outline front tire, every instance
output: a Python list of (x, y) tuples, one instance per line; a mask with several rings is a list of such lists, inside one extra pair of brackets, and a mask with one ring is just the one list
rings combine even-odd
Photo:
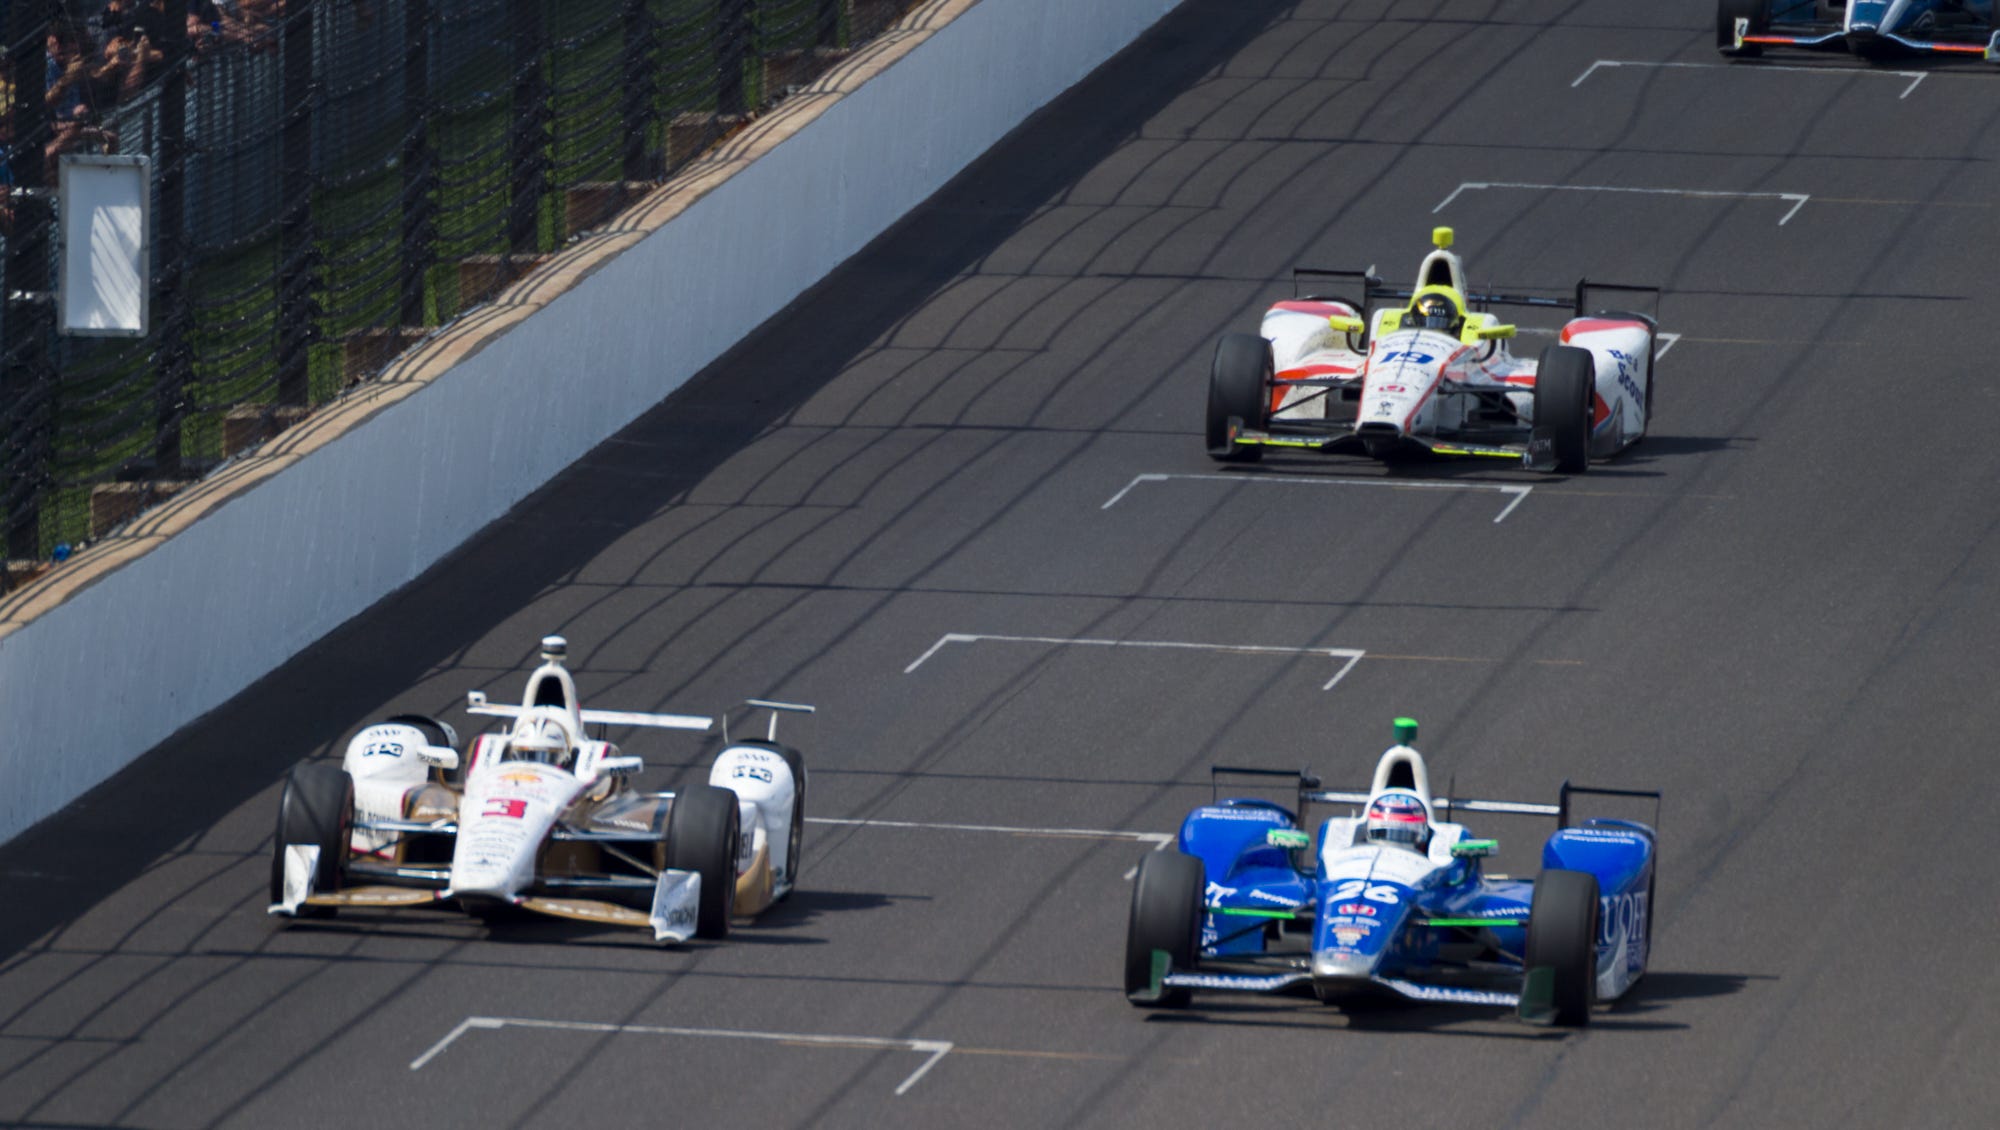
[(1596, 876), (1586, 871), (1544, 870), (1535, 885), (1525, 949), (1525, 967), (1531, 971), (1544, 966), (1553, 972), (1552, 1022), (1558, 1026), (1581, 1027), (1588, 1024), (1596, 997), (1596, 942), (1599, 926), (1599, 886)]
[(1214, 461), (1230, 463), (1256, 462), (1262, 458), (1263, 447), (1230, 443), (1228, 422), (1231, 417), (1239, 418), (1245, 427), (1262, 430), (1267, 422), (1269, 400), (1274, 379), (1274, 364), (1269, 341), (1254, 334), (1231, 333), (1220, 339), (1211, 368), (1206, 419), (1207, 452)]
[(1748, 20), (1747, 33), (1751, 35), (1761, 35), (1769, 32), (1770, 18), (1770, 0), (1717, 0), (1717, 48), (1724, 57), (1753, 58), (1762, 55), (1762, 46), (1754, 44), (1735, 45), (1735, 22), (1739, 19)]
[(1129, 917), (1125, 961), (1125, 990), (1129, 1001), (1137, 1007), (1183, 1008), (1189, 1003), (1192, 991), (1186, 988), (1164, 988), (1156, 999), (1152, 994), (1153, 952), (1166, 951), (1175, 970), (1192, 971), (1198, 958), (1203, 896), (1206, 887), (1203, 863), (1196, 857), (1177, 852), (1148, 854), (1141, 862), (1135, 881)]
[(715, 941), (727, 937), (734, 902), (740, 818), (736, 795), (729, 790), (703, 784), (678, 792), (669, 816), (666, 850), (666, 867), (700, 874), (699, 910), (695, 936)]
[[(283, 902), (286, 845), (311, 845), (320, 848), (314, 879), (314, 889), (325, 894), (339, 891), (352, 835), (353, 809), (353, 781), (343, 768), (322, 762), (298, 765), (287, 776), (280, 803), (270, 877), (270, 900), (273, 905)], [(333, 917), (336, 907), (302, 906), (296, 911), (299, 917)]]
[(1590, 431), (1595, 379), (1595, 359), (1587, 349), (1557, 345), (1546, 348), (1540, 356), (1534, 390), (1534, 435), (1550, 439), (1555, 472), (1580, 475), (1588, 470)]

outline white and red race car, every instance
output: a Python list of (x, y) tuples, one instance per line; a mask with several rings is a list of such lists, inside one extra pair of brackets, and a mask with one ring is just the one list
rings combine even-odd
[(709, 717), (582, 709), (565, 660), (566, 641), (553, 635), (542, 640), (542, 664), (530, 674), (520, 706), (490, 703), (480, 691), (468, 692), (468, 711), (508, 719), (506, 727), (475, 739), (462, 767), (454, 730), (429, 716), (401, 715), (365, 728), (350, 741), (339, 766), (313, 761), (293, 768), (282, 793), (270, 882), (271, 914), (292, 917), (330, 916), (341, 907), (392, 907), (453, 902), (478, 914), (517, 909), (583, 921), (650, 928), (659, 941), (726, 937), (732, 918), (754, 916), (791, 892), (799, 872), (807, 778), (802, 755), (775, 740), (777, 711), (812, 712), (810, 706), (751, 699), (750, 705), (772, 711), (767, 737), (724, 742), (705, 784), (675, 792), (641, 792), (630, 783), (644, 762), (586, 734), (588, 729), (617, 725), (707, 731)]
[[(1362, 282), (1361, 302), (1309, 294), (1273, 304), (1259, 334), (1227, 334), (1219, 343), (1211, 371), (1205, 433), (1209, 456), (1223, 462), (1255, 461), (1272, 447), (1359, 451), (1384, 460), (1412, 451), (1511, 459), (1537, 470), (1582, 474), (1592, 459), (1611, 456), (1644, 438), (1650, 421), (1657, 325), (1651, 315), (1618, 311), (1585, 313), (1588, 296), (1599, 291), (1658, 292), (1656, 288), (1578, 282), (1571, 317), (1536, 361), (1516, 357), (1507, 346), (1518, 330), (1486, 309), (1495, 305), (1570, 308), (1572, 303), (1554, 298), (1469, 291), (1450, 228), (1439, 227), (1412, 290), (1387, 289), (1368, 271), (1295, 270), (1295, 286), (1308, 279), (1351, 278)], [(1372, 309), (1377, 297), (1408, 301)]]

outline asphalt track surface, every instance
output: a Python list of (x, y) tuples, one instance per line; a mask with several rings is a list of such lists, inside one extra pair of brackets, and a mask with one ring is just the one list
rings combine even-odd
[[(1991, 852), (2000, 653), (2000, 393), (1992, 376), (2000, 74), (1962, 65), (1861, 66), (1844, 56), (1718, 67), (1706, 4), (1193, 0), (707, 373), (427, 575), (0, 853), (0, 1123), (49, 1127), (518, 1126), (1991, 1126), (2000, 1114)], [(1135, 1011), (1118, 990), (1129, 869), (1206, 791), (1212, 762), (1314, 767), (1331, 781), (1363, 781), (1397, 714), (1417, 716), (1435, 776), (1465, 794), (1544, 801), (1562, 781), (1665, 791), (1653, 972), (1584, 1033), (1549, 1032), (1476, 1008), (1332, 1009), (1301, 998), (1207, 998), (1185, 1015)], [(586, 699), (611, 708), (713, 710), (757, 694), (818, 703), (818, 719), (786, 730), (812, 760), (811, 813), (812, 823), (800, 892), (725, 944), (658, 949), (630, 934), (552, 922), (489, 928), (451, 913), (363, 913), (277, 930), (262, 911), (278, 780), (299, 759), (334, 756), (358, 723), (413, 708), (455, 719), (466, 688), (515, 695), (539, 635), (567, 633)], [(1250, 328), (1299, 263), (1411, 274), (1434, 222), (1456, 225), (1476, 286), (1565, 288), (1579, 276), (1664, 286), (1656, 425), (1641, 449), (1579, 477), (1540, 477), (1495, 466), (1284, 457), (1225, 473), (1202, 456), (1199, 408), (1216, 335)], [(699, 779), (714, 740), (636, 735), (658, 786)], [(1543, 829), (1488, 827), (1525, 867)], [(1094, 646), (1060, 640), (1236, 645), (1239, 649)], [(77, 688), (77, 710), (96, 709), (116, 688)]]

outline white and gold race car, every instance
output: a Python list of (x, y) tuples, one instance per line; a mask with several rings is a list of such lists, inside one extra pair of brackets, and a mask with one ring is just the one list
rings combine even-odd
[(631, 783), (644, 762), (587, 733), (618, 725), (706, 732), (713, 722), (708, 717), (583, 709), (565, 662), (566, 641), (555, 635), (542, 640), (541, 665), (530, 674), (520, 706), (491, 703), (478, 691), (468, 692), (468, 712), (505, 719), (505, 725), (476, 739), (462, 760), (453, 728), (430, 717), (404, 714), (365, 728), (350, 741), (339, 766), (311, 761), (291, 770), (282, 793), (270, 880), (273, 916), (329, 916), (342, 907), (398, 907), (453, 902), (476, 914), (521, 910), (589, 922), (649, 928), (660, 942), (725, 938), (732, 919), (752, 917), (791, 893), (799, 871), (807, 777), (801, 754), (776, 740), (777, 713), (813, 710), (811, 706), (751, 699), (749, 705), (771, 712), (766, 738), (725, 741), (705, 784), (675, 792), (642, 792)]

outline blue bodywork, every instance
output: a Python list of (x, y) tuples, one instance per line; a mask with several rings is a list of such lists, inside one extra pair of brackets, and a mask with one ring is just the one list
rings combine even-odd
[[(1916, 53), (1943, 53), (1980, 57), (1994, 62), (2000, 41), (1993, 27), (1994, 0), (1846, 0), (1845, 4), (1805, 0), (1772, 0), (1756, 14), (1736, 0), (1719, 0), (1719, 45), (1726, 55), (1753, 54), (1766, 47), (1789, 47), (1843, 49), (1870, 58)], [(1744, 23), (1732, 36), (1730, 25), (1738, 19)]]
[[(1194, 988), (1264, 991), (1309, 985), (1325, 1000), (1359, 992), (1390, 992), (1419, 999), (1512, 1006), (1518, 1003), (1535, 884), (1532, 880), (1486, 876), (1483, 856), (1491, 844), (1469, 840), (1461, 826), (1441, 823), (1430, 854), (1394, 844), (1355, 842), (1356, 820), (1336, 818), (1323, 821), (1308, 844), (1293, 810), (1263, 799), (1233, 798), (1197, 808), (1184, 819), (1178, 839), (1179, 850), (1202, 861), (1205, 884), (1198, 968), (1171, 975), (1165, 983)], [(1589, 872), (1598, 880), (1597, 998), (1605, 1001), (1621, 995), (1646, 969), (1656, 834), (1646, 824), (1591, 818), (1551, 834), (1542, 849), (1543, 868)]]

